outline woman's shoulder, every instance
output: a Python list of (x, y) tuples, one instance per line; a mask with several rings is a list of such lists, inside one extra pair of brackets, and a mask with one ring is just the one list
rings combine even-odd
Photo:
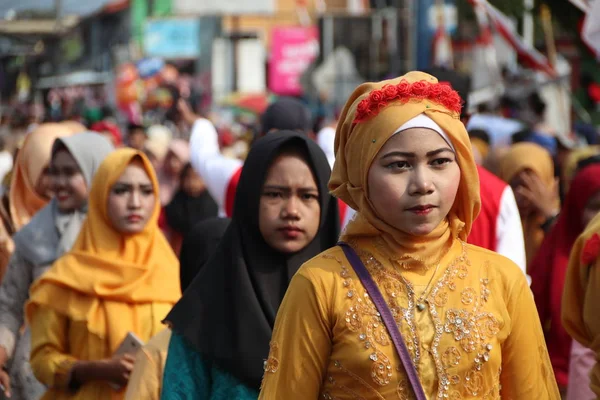
[[(250, 399), (256, 399), (259, 395), (236, 378), (207, 359), (200, 353), (180, 334), (173, 332), (170, 339), (167, 365), (165, 369), (165, 374), (162, 400), (184, 398), (176, 396), (177, 393), (193, 394), (192, 399), (210, 398), (216, 400), (236, 398), (241, 400)], [(166, 394), (165, 387), (168, 391), (177, 392), (172, 395)]]
[(340, 246), (335, 246), (322, 252), (304, 263), (296, 274), (302, 276), (310, 280), (321, 279), (333, 279), (340, 271), (347, 261), (343, 251)]
[(479, 275), (501, 281), (507, 287), (511, 287), (516, 284), (523, 284), (528, 285), (526, 276), (522, 270), (511, 260), (504, 256), (490, 250), (477, 246), (469, 244), (464, 244), (466, 253), (472, 268), (480, 270)]

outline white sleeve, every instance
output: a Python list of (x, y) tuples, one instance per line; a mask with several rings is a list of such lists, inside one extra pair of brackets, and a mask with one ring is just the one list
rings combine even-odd
[(335, 161), (335, 153), (334, 149), (335, 135), (336, 132), (334, 128), (330, 127), (325, 127), (318, 132), (317, 137), (317, 143), (322, 150), (323, 150), (332, 169)]
[[(510, 259), (514, 262), (526, 273), (526, 260), (524, 239), (520, 215), (512, 189), (508, 185), (505, 189), (501, 198), (500, 209), (497, 222), (496, 245), (496, 252)], [(527, 276), (528, 281), (531, 282), (530, 277)]]
[(219, 207), (220, 214), (224, 215), (227, 188), (231, 179), (243, 164), (240, 160), (227, 158), (221, 154), (218, 142), (218, 134), (212, 123), (208, 119), (200, 118), (193, 124), (190, 142), (190, 161), (194, 169), (204, 180), (209, 192)]
[(356, 212), (355, 210), (348, 206), (347, 207), (345, 214), (343, 222), (342, 220), (341, 232), (343, 232), (346, 227), (346, 226), (352, 219), (355, 216)]

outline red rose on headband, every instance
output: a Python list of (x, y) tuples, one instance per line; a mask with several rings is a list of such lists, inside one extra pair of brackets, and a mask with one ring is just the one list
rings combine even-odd
[(371, 104), (372, 103), (378, 104), (381, 103), (384, 99), (384, 95), (382, 90), (373, 90), (370, 95)]
[(398, 93), (398, 87), (393, 85), (387, 85), (382, 88), (382, 89), (384, 93), (387, 100), (391, 100), (395, 99)]
[(600, 236), (596, 233), (590, 238), (585, 243), (581, 257), (582, 264), (587, 265), (594, 263), (600, 254)]
[(370, 103), (368, 98), (364, 99), (357, 105), (357, 115), (366, 115), (370, 113)]
[(415, 97), (424, 97), (427, 93), (429, 88), (429, 84), (423, 81), (419, 81), (412, 84), (412, 92)]
[(429, 97), (432, 98), (439, 98), (442, 94), (444, 91), (444, 87), (448, 87), (448, 86), (441, 84), (437, 85), (434, 85), (430, 86), (429, 91)]
[(397, 97), (404, 97), (408, 96), (411, 92), (411, 86), (408, 82), (404, 81), (397, 85), (396, 84), (397, 90)]
[(441, 105), (450, 111), (459, 114), (462, 107), (462, 101), (458, 93), (452, 89), (449, 85), (424, 81), (420, 81), (411, 83), (404, 80), (396, 85), (387, 85), (379, 90), (373, 90), (368, 97), (363, 100), (358, 104), (354, 121), (356, 123), (365, 121), (377, 115), (385, 107), (393, 103), (405, 104), (411, 101), (419, 102), (426, 99)]

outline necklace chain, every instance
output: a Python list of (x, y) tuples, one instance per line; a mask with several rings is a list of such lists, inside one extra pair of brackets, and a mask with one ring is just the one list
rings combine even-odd
[(423, 291), (420, 297), (416, 300), (416, 305), (420, 312), (423, 308), (424, 310), (424, 306), (423, 302), (429, 290), (429, 288), (434, 278), (437, 274), (440, 265), (439, 261), (427, 285)]

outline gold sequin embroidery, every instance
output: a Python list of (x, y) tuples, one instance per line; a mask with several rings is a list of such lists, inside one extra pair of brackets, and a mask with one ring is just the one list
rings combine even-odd
[(476, 348), (476, 341), (478, 334), (476, 330), (476, 323), (473, 314), (466, 310), (451, 309), (446, 312), (446, 323), (443, 330), (447, 333), (451, 333), (454, 335), (454, 339), (459, 342), (463, 350), (468, 353), (473, 352)]
[(448, 293), (444, 290), (443, 290), (436, 294), (436, 295), (433, 299), (433, 303), (438, 307), (443, 307), (447, 304), (448, 300)]
[(477, 294), (473, 288), (465, 288), (461, 293), (461, 302), (466, 305), (472, 305), (475, 300)]
[(483, 376), (481, 372), (475, 370), (475, 371), (471, 370), (465, 377), (465, 388), (469, 393), (470, 395), (474, 396), (478, 396), (481, 392), (483, 388)]
[(279, 365), (278, 355), (279, 347), (276, 342), (270, 342), (270, 348), (269, 355), (268, 359), (264, 361), (264, 371), (268, 373), (276, 373), (278, 369)]
[(442, 359), (443, 364), (445, 368), (449, 368), (450, 367), (459, 365), (461, 359), (461, 355), (459, 351), (456, 347), (449, 347), (444, 353)]
[(410, 400), (414, 398), (412, 389), (409, 384), (407, 380), (403, 379), (398, 384), (396, 390), (397, 395), (399, 399), (400, 400)]

